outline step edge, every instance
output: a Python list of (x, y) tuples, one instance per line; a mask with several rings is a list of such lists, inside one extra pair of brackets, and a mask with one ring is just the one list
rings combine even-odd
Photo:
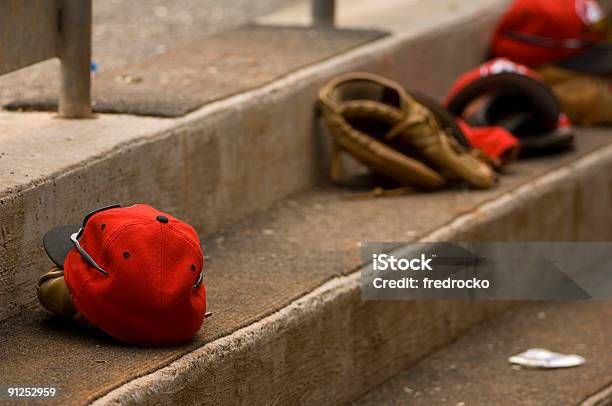
[(580, 406), (604, 406), (612, 403), (612, 382), (609, 385), (601, 389), (596, 393), (590, 396), (582, 402), (581, 402)]
[[(258, 340), (271, 333), (272, 329), (262, 327), (272, 324), (283, 325), (299, 319), (300, 314), (313, 313), (323, 304), (350, 292), (360, 291), (360, 281), (362, 268), (346, 276), (336, 277), (326, 282), (312, 291), (272, 314), (252, 324), (207, 344), (154, 371), (124, 383), (93, 401), (91, 405), (118, 404), (146, 399), (147, 394), (154, 395), (155, 390), (163, 390), (166, 385), (172, 385), (178, 375), (187, 373), (203, 364), (209, 363), (210, 357), (222, 358), (226, 354), (237, 350), (236, 343), (244, 349), (257, 344)], [(558, 185), (585, 172), (605, 161), (612, 161), (612, 144), (602, 149), (592, 152), (565, 166), (553, 170), (496, 198), (482, 204), (478, 209), (460, 216), (443, 226), (436, 229), (419, 239), (420, 242), (450, 241), (459, 233), (520, 207), (524, 201), (543, 194), (548, 190), (553, 190)]]

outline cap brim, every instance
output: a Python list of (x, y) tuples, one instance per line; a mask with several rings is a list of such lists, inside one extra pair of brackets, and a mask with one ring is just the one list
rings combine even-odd
[(567, 69), (595, 75), (603, 75), (612, 74), (612, 43), (597, 44), (579, 55), (556, 63), (557, 66)]
[(64, 264), (65, 259), (74, 246), (70, 239), (71, 235), (80, 229), (80, 225), (62, 225), (64, 226), (59, 226), (52, 229), (45, 234), (43, 238), (43, 245), (47, 254), (53, 263), (62, 268)]

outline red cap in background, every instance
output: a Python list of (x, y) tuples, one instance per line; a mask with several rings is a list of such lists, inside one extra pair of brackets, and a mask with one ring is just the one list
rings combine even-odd
[[(578, 58), (578, 62), (573, 68), (579, 70), (587, 70), (591, 69), (612, 71), (612, 48), (607, 44), (602, 44), (606, 37), (594, 28), (606, 18), (597, 0), (515, 0), (503, 17), (496, 31), (491, 48), (491, 54), (495, 57), (505, 57), (519, 63), (534, 66)], [(604, 67), (591, 66), (598, 63), (605, 63)]]

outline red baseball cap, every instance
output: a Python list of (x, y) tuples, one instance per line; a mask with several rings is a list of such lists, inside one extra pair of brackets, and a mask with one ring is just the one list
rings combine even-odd
[(515, 0), (504, 15), (496, 30), (491, 48), (491, 56), (496, 57), (506, 57), (516, 62), (532, 66), (536, 66), (548, 63), (556, 63), (564, 67), (589, 73), (612, 73), (612, 46), (605, 42), (606, 36), (602, 27), (607, 24), (607, 18), (596, 0)]
[(44, 248), (53, 262), (64, 269), (64, 277), (76, 308), (87, 320), (113, 337), (130, 343), (152, 345), (168, 345), (184, 343), (193, 337), (201, 327), (206, 309), (206, 291), (202, 280), (203, 256), (198, 236), (192, 226), (142, 203), (128, 207), (111, 206), (96, 210), (85, 217), (82, 226), (60, 226), (49, 231), (43, 238)]
[(450, 113), (465, 118), (472, 127), (502, 127), (520, 139), (522, 155), (539, 155), (566, 149), (573, 144), (573, 130), (567, 116), (561, 112), (558, 100), (547, 85), (543, 83), (538, 74), (527, 67), (504, 58), (496, 58), (460, 76), (452, 86), (444, 103)]

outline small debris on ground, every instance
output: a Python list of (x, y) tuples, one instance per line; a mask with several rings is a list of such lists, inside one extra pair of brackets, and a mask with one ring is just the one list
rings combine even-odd
[(541, 368), (545, 369), (574, 367), (582, 365), (587, 361), (582, 356), (574, 354), (565, 354), (553, 352), (549, 350), (540, 348), (534, 348), (508, 358), (508, 362), (525, 367), (532, 368)]
[(409, 231), (405, 231), (404, 235), (409, 238), (413, 238), (417, 236), (418, 232), (413, 230), (407, 230)]
[(134, 76), (128, 75), (118, 75), (114, 77), (114, 81), (118, 83), (134, 84), (142, 82), (143, 78)]

